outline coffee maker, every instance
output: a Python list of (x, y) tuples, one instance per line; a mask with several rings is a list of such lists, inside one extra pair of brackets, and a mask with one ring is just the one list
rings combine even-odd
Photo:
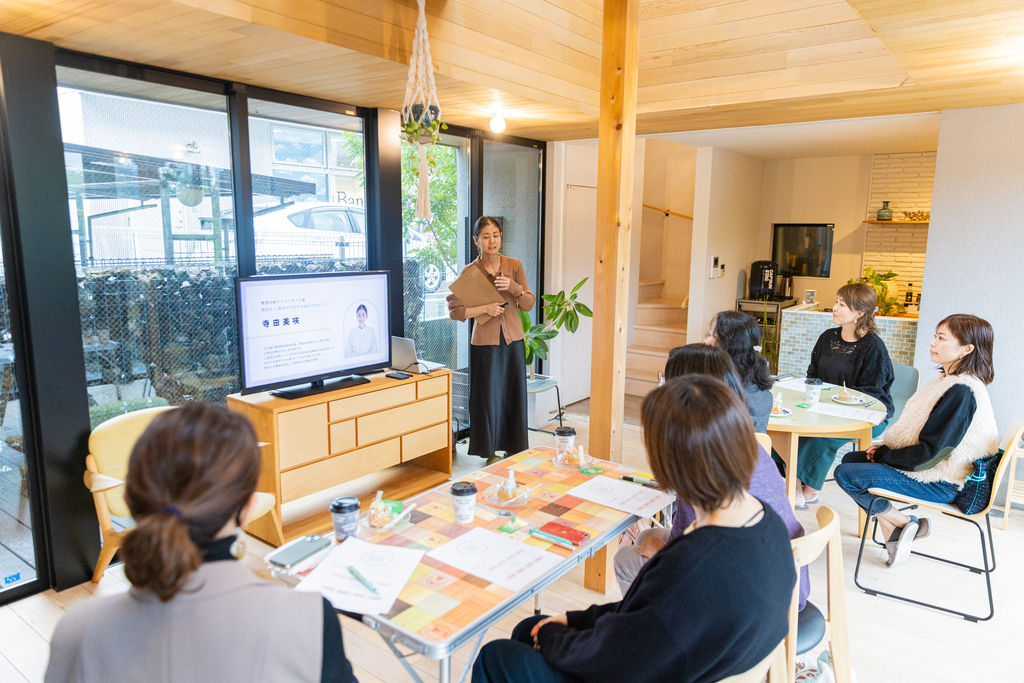
[(749, 282), (749, 300), (771, 300), (775, 298), (776, 278), (777, 266), (774, 261), (754, 261), (751, 266), (751, 272)]

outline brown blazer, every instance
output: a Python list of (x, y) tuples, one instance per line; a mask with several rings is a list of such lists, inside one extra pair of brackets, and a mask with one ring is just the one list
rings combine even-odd
[(319, 594), (298, 592), (260, 579), (238, 561), (205, 562), (190, 577), (186, 589), (164, 604), (151, 591), (134, 588), (123, 594), (95, 598), (73, 605), (60, 621), (53, 636), (45, 683), (193, 683), (197, 681), (237, 683), (320, 682), (323, 656), (323, 603)]
[[(524, 336), (518, 311), (531, 311), (534, 307), (537, 299), (530, 289), (521, 261), (517, 259), (500, 255), (500, 271), (511, 279), (510, 289), (500, 293), (508, 304), (501, 315), (483, 324), (475, 324), (471, 344), (479, 346), (499, 345), (499, 332), (503, 335), (506, 343), (523, 340)], [(453, 294), (449, 294), (447, 298), (450, 319), (458, 321), (466, 321), (466, 306)], [(460, 275), (470, 268), (483, 267), (479, 257), (463, 268)], [(488, 275), (488, 279), (493, 283), (495, 277)]]

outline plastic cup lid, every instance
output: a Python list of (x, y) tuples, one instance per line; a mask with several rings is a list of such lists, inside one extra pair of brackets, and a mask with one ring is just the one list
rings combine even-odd
[(558, 426), (554, 431), (555, 436), (575, 436), (576, 432), (574, 428), (565, 426)]
[(477, 491), (476, 483), (472, 482), (460, 481), (453, 484), (450, 491), (452, 496), (463, 496), (476, 495)]
[(820, 378), (805, 378), (805, 384), (812, 385), (819, 385), (824, 384)]
[(333, 500), (329, 508), (331, 512), (340, 512), (338, 513), (358, 511), (360, 508), (360, 501), (354, 497), (342, 497)]

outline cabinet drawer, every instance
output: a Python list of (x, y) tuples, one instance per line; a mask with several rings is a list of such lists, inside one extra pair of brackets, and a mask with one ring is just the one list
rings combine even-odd
[(286, 469), (329, 456), (328, 436), (327, 405), (322, 404), (280, 413), (278, 418), (280, 464), (281, 469)]
[(359, 445), (370, 443), (417, 430), (448, 420), (448, 396), (439, 396), (396, 408), (357, 418), (357, 441)]
[(427, 398), (448, 393), (448, 376), (438, 377), (421, 381), (417, 383), (417, 398), (421, 400)]
[(396, 438), (372, 446), (336, 456), (282, 473), (281, 478), (282, 502), (289, 502), (400, 463), (400, 439)]
[(337, 454), (354, 449), (356, 446), (356, 428), (355, 419), (337, 423), (331, 424), (329, 429), (330, 435), (330, 451), (332, 455)]
[(450, 425), (446, 422), (401, 437), (402, 445), (402, 461), (406, 462), (439, 449), (447, 448), (449, 444)]
[(330, 421), (332, 422), (349, 418), (416, 401), (416, 387), (411, 384), (384, 389), (330, 402)]

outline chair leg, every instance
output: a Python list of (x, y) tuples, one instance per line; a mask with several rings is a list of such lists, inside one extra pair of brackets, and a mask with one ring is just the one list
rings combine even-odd
[(1006, 495), (1006, 501), (1004, 507), (1002, 530), (1007, 530), (1009, 517), (1012, 506), (1013, 492), (1015, 482), (1017, 459), (1019, 458), (1014, 457), (1010, 464), (1008, 476), (1008, 483)]
[(99, 583), (120, 545), (108, 541), (104, 543), (101, 549), (93, 575), (91, 581), (93, 583)]
[(560, 391), (558, 386), (556, 384), (555, 388), (556, 392), (556, 398), (558, 409), (558, 415), (559, 425), (563, 427), (563, 411), (561, 402), (560, 397)]

